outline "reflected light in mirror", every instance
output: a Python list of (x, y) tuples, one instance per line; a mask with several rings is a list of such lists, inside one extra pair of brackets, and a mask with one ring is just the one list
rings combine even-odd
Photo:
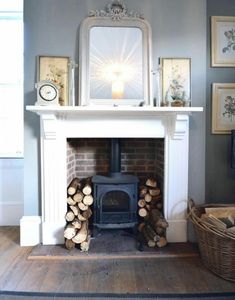
[(112, 98), (115, 99), (122, 99), (124, 94), (124, 82), (120, 80), (114, 80), (112, 83)]
[(115, 99), (122, 99), (124, 95), (124, 91), (125, 85), (133, 79), (135, 75), (135, 70), (133, 65), (129, 64), (114, 63), (112, 64), (104, 64), (103, 70), (101, 70), (101, 75), (105, 81), (110, 82), (111, 82), (112, 88), (112, 98)]
[(90, 33), (90, 76), (91, 80), (90, 85), (90, 95), (91, 99), (139, 99), (143, 98), (143, 74), (142, 57), (143, 53), (142, 46), (142, 32), (139, 28), (105, 27), (92, 27)]

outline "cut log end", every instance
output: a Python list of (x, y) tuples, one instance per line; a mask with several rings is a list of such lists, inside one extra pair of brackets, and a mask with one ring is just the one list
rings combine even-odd
[(82, 222), (82, 224), (81, 228), (77, 233), (72, 239), (73, 242), (77, 244), (79, 244), (85, 241), (87, 237), (88, 233), (88, 223), (89, 222), (86, 221)]
[(77, 231), (75, 227), (71, 224), (68, 224), (65, 229), (64, 232), (64, 237), (69, 240), (70, 240), (75, 236)]
[(88, 252), (90, 245), (91, 237), (92, 236), (88, 235), (85, 241), (80, 244), (80, 248), (82, 252)]
[(155, 188), (156, 186), (157, 188), (157, 183), (156, 179), (152, 178), (150, 178), (146, 180), (146, 186)]
[(148, 214), (147, 209), (143, 208), (140, 208), (138, 212), (139, 216), (142, 217), (146, 217)]
[(166, 246), (167, 245), (167, 241), (165, 237), (161, 237), (159, 241), (155, 244), (157, 244), (157, 247), (161, 248)]
[(65, 240), (65, 245), (66, 249), (71, 250), (76, 247), (74, 246), (76, 245), (72, 240), (66, 239)]
[(79, 178), (74, 178), (71, 182), (68, 188), (67, 187), (67, 191), (68, 195), (72, 196), (73, 195), (76, 193), (77, 189), (81, 187), (81, 183)]

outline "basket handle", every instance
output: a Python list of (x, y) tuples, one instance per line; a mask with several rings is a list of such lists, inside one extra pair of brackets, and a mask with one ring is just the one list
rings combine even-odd
[(190, 210), (191, 211), (194, 206), (195, 208), (195, 203), (193, 199), (189, 199), (188, 202), (188, 206)]
[(190, 215), (191, 217), (193, 207), (195, 207), (195, 203), (193, 199), (189, 199), (188, 202), (188, 212), (186, 218), (186, 219), (190, 218)]

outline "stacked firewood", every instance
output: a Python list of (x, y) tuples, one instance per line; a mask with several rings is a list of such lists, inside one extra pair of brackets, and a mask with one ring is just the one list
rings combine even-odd
[(92, 214), (92, 211), (90, 207), (93, 203), (92, 189), (91, 178), (82, 179), (74, 178), (69, 185), (67, 189), (67, 199), (68, 209), (65, 218), (67, 223), (65, 227), (64, 233), (65, 241), (65, 247), (69, 250), (73, 248), (77, 245), (79, 245), (82, 251), (88, 251), (89, 249), (90, 242), (89, 221), (88, 221)]
[(138, 226), (138, 230), (142, 235), (145, 241), (149, 247), (162, 247), (166, 246), (167, 242), (166, 237), (166, 230), (168, 226), (168, 223), (164, 217), (162, 213), (162, 206), (163, 208), (161, 191), (157, 184), (157, 180), (152, 178), (146, 179), (145, 185), (140, 187), (139, 192), (139, 196), (138, 207), (139, 205), (138, 213), (141, 218), (141, 221)]

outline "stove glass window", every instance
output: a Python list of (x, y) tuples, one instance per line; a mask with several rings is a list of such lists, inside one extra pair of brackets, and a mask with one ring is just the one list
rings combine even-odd
[(105, 212), (128, 212), (130, 208), (130, 198), (128, 194), (126, 192), (122, 191), (117, 191), (113, 190), (115, 191), (110, 191), (106, 193), (103, 197), (102, 202), (102, 211)]

